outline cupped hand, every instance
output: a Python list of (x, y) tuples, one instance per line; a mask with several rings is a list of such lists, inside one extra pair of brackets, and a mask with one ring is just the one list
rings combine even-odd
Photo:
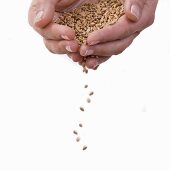
[(56, 54), (65, 54), (74, 53), (78, 52), (79, 48), (79, 44), (78, 43), (75, 39), (75, 34), (74, 30), (67, 26), (61, 25), (54, 23), (55, 19), (60, 16), (63, 11), (69, 11), (85, 2), (95, 2), (98, 0), (33, 0), (30, 7), (28, 15), (29, 24), (43, 37), (45, 46), (46, 46), (49, 51)]
[[(153, 24), (154, 20), (156, 7), (158, 2), (158, 0), (124, 0), (123, 2), (125, 10), (125, 15), (120, 18), (117, 23), (111, 26), (108, 26), (100, 30), (93, 32), (89, 35), (87, 39), (87, 44), (89, 45), (82, 45), (80, 49), (80, 53), (79, 57), (84, 56), (89, 56), (86, 62), (87, 67), (91, 68), (95, 68), (103, 62), (110, 58), (113, 55), (117, 55), (123, 52), (133, 41), (139, 34), (141, 31)], [(92, 55), (93, 56), (100, 56), (97, 58), (89, 57)], [(72, 58), (77, 58), (74, 56), (72, 56)]]
[(59, 17), (60, 13), (67, 9), (71, 8), (81, 3), (82, 3), (83, 0), (33, 0), (30, 7), (28, 15), (29, 24), (43, 37), (45, 45), (50, 52), (58, 54), (65, 54), (71, 52), (76, 52), (79, 50), (79, 46), (76, 40), (75, 39), (75, 34), (74, 30), (66, 26), (57, 24), (53, 22), (54, 18)]

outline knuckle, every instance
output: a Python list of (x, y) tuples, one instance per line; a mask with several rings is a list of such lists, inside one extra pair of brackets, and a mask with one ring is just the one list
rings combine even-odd
[(114, 55), (118, 55), (124, 52), (132, 43), (135, 37), (134, 38), (132, 34), (131, 39), (130, 37), (127, 41), (127, 39), (121, 40), (121, 45), (118, 45), (115, 51), (114, 50)]
[(56, 54), (60, 54), (60, 52), (59, 48), (52, 43), (51, 45), (51, 49), (52, 53)]
[(56, 54), (56, 49), (54, 47), (53, 43), (47, 42), (49, 41), (44, 39), (44, 42), (45, 46), (51, 53)]
[(151, 16), (148, 22), (148, 26), (150, 26), (154, 23), (155, 17), (155, 15)]
[(126, 29), (125, 28), (124, 35), (122, 36), (127, 37), (131, 35), (131, 31), (128, 27), (128, 29)]
[(121, 35), (120, 34), (119, 39), (124, 39), (125, 37), (129, 37), (132, 33), (133, 31), (129, 28), (125, 28), (125, 29)]
[(56, 33), (56, 31), (52, 25), (47, 26), (49, 27), (41, 28), (36, 28), (37, 32), (44, 38), (48, 40), (56, 38), (54, 39), (58, 39), (59, 35), (58, 37), (58, 34), (54, 34)]
[(154, 22), (155, 18), (155, 15), (153, 15), (145, 19), (145, 27), (147, 27), (151, 26)]
[(47, 35), (47, 33), (42, 29), (36, 29), (39, 34), (45, 39), (48, 40), (49, 39), (49, 35)]
[(126, 49), (122, 48), (119, 47), (115, 49), (114, 54), (114, 55), (118, 55), (122, 53), (122, 52)]

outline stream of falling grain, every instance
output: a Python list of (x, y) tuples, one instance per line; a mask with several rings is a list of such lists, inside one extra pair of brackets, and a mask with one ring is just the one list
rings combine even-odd
[[(74, 132), (72, 133), (76, 135), (75, 139), (77, 143), (79, 143), (83, 144), (82, 146), (82, 150), (84, 151), (88, 149), (86, 148), (88, 148), (86, 144), (85, 146), (83, 142), (83, 138), (81, 136), (81, 129), (84, 128), (84, 124), (81, 122), (79, 122), (76, 130), (72, 131)], [(88, 104), (91, 103), (91, 98), (94, 94), (95, 93), (88, 88), (91, 87), (87, 84), (85, 84), (83, 89), (86, 90), (87, 95), (86, 99), (86, 103)], [(89, 114), (85, 111), (87, 110), (85, 106), (80, 106), (79, 109), (81, 113), (83, 112), (87, 114)], [(82, 73), (86, 73), (83, 75), (87, 76), (87, 73), (85, 72)]]
[[(98, 3), (86, 3), (81, 6), (74, 9), (73, 11), (60, 13), (61, 15), (56, 19), (54, 21), (56, 24), (65, 25), (71, 28), (75, 31), (75, 37), (80, 46), (83, 44), (87, 44), (88, 45), (86, 41), (89, 34), (100, 29), (102, 29), (107, 26), (110, 26), (116, 23), (121, 16), (124, 15), (124, 9), (123, 5), (120, 0), (98, 0)], [(92, 57), (98, 59), (98, 56), (89, 56), (87, 57), (85, 56), (80, 64), (83, 68), (83, 73), (88, 74), (88, 70), (86, 66), (86, 62), (88, 57)], [(91, 103), (91, 98), (94, 94), (94, 92), (93, 91), (89, 91), (87, 95), (86, 101), (88, 104)], [(76, 141), (80, 143), (80, 135), (79, 131), (75, 130), (73, 132), (76, 136)], [(80, 106), (79, 109), (80, 112), (86, 112), (86, 108), (84, 106)], [(84, 127), (82, 123), (79, 123), (77, 128), (82, 128)], [(83, 88), (88, 89), (89, 88), (89, 84), (85, 84)], [(83, 151), (87, 149), (87, 145), (83, 145), (82, 148)]]

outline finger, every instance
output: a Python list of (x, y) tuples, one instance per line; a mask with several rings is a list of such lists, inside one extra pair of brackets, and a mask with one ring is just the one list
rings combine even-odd
[(126, 17), (132, 21), (136, 22), (137, 21), (141, 18), (143, 9), (146, 2), (146, 0), (124, 0), (124, 6)]
[(75, 40), (73, 41), (68, 41), (64, 40), (60, 41), (48, 40), (44, 39), (44, 43), (47, 49), (51, 52), (55, 54), (66, 54), (72, 52), (77, 52), (79, 50), (79, 46), (77, 42)]
[(138, 33), (136, 33), (132, 35), (127, 38), (124, 39), (111, 42), (109, 42), (105, 43), (92, 46), (82, 45), (80, 49), (80, 54), (83, 56), (95, 55), (98, 56), (108, 56), (120, 54), (122, 52), (133, 42), (134, 38), (140, 34)]
[(35, 30), (44, 38), (50, 40), (58, 40), (56, 41), (63, 40), (74, 40), (75, 38), (75, 31), (71, 28), (67, 26), (61, 25), (54, 23), (50, 23), (49, 25), (43, 28), (39, 28), (35, 27)]
[(30, 7), (28, 15), (29, 24), (34, 27), (37, 27), (42, 28), (48, 25), (52, 20), (54, 15), (55, 9), (55, 7), (54, 0), (33, 0)]
[(96, 70), (100, 64), (101, 64), (106, 61), (111, 57), (109, 56), (106, 57), (100, 56), (98, 58), (94, 58), (88, 57), (86, 61), (86, 66), (90, 69), (92, 69)]
[(75, 62), (79, 62), (80, 64), (83, 60), (83, 57), (78, 53), (69, 53), (67, 55)]
[[(151, 6), (150, 10), (146, 9), (144, 13), (143, 11), (141, 19), (137, 22), (131, 22), (130, 19), (129, 21), (125, 15), (120, 18), (117, 22), (117, 23), (111, 26), (104, 27), (104, 28), (97, 31), (95, 31), (88, 35), (87, 42), (89, 45), (93, 45), (105, 42), (112, 41), (124, 38), (129, 36), (133, 34), (138, 31), (140, 31), (144, 29), (152, 24), (154, 20), (154, 11)], [(153, 12), (151, 15), (151, 11)]]

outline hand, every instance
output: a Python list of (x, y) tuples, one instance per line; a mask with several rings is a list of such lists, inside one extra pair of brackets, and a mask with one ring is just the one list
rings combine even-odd
[(44, 38), (44, 42), (46, 46), (51, 52), (59, 54), (63, 54), (71, 52), (76, 52), (79, 50), (79, 46), (77, 42), (76, 40), (75, 42), (75, 34), (74, 30), (66, 26), (56, 24), (56, 23), (52, 22), (54, 18), (54, 17), (58, 17), (60, 14), (54, 11), (58, 11), (60, 12), (64, 10), (72, 7), (80, 3), (80, 0), (33, 0), (31, 5), (29, 11), (28, 17), (30, 25)]
[[(73, 58), (81, 60), (82, 56), (89, 56), (86, 62), (87, 67), (91, 68), (95, 68), (108, 59), (113, 55), (117, 55), (124, 51), (133, 41), (138, 35), (140, 32), (149, 26), (153, 24), (155, 15), (155, 12), (158, 0), (124, 0), (125, 15), (120, 18), (117, 23), (111, 26), (106, 27), (100, 30), (93, 32), (89, 35), (87, 39), (87, 44), (89, 45), (82, 45), (80, 49), (80, 55), (76, 53), (76, 55), (71, 57)], [(91, 55), (99, 56), (100, 57), (96, 59), (91, 57), (90, 56)]]
[[(57, 24), (52, 21), (56, 19), (56, 18), (60, 16), (62, 14), (59, 12), (67, 11), (71, 10), (71, 9), (76, 7), (83, 3), (90, 1), (91, 2), (95, 2), (98, 0), (33, 0), (30, 7), (28, 15), (29, 24), (44, 38), (44, 42), (48, 50), (53, 53), (58, 54), (67, 54), (71, 53), (71, 54), (79, 51), (79, 47), (78, 43), (75, 39), (75, 34), (74, 30), (69, 27)], [(73, 60), (75, 60), (74, 57)]]

